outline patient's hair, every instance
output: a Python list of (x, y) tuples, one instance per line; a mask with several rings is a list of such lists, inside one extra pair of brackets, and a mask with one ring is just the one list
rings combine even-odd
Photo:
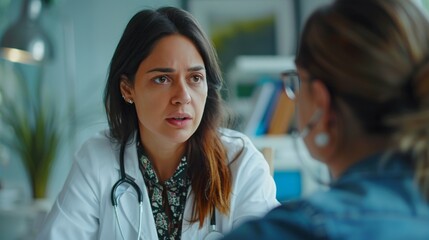
[(339, 98), (346, 103), (357, 117), (359, 122), (367, 134), (384, 136), (392, 140), (395, 150), (406, 152), (411, 154), (415, 168), (415, 176), (425, 197), (429, 199), (429, 24), (426, 16), (412, 1), (404, 0), (337, 0), (332, 4), (318, 10), (311, 15), (304, 29), (296, 60), (297, 66), (307, 70), (313, 78), (319, 79), (325, 83), (329, 90), (335, 105)]

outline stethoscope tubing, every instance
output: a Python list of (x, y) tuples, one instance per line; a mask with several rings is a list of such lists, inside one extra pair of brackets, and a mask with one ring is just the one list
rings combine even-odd
[(142, 192), (140, 188), (134, 181), (134, 180), (127, 176), (125, 172), (125, 169), (124, 156), (126, 142), (121, 144), (120, 153), (120, 179), (116, 182), (112, 188), (111, 193), (111, 199), (113, 207), (119, 205), (116, 197), (115, 194), (118, 187), (122, 184), (127, 183), (131, 185), (135, 190), (136, 191), (139, 204), (143, 204), (143, 196)]
[[(136, 191), (139, 205), (139, 213), (138, 234), (137, 239), (140, 239), (141, 231), (141, 223), (143, 211), (143, 196), (142, 192), (140, 188), (134, 181), (134, 180), (127, 176), (125, 172), (124, 154), (125, 150), (125, 143), (122, 143), (120, 150), (120, 179), (116, 182), (112, 188), (111, 193), (111, 201), (114, 208), (116, 221), (117, 221), (121, 236), (125, 240), (123, 233), (122, 226), (121, 226), (118, 214), (118, 201), (119, 197), (116, 197), (116, 192), (119, 186), (126, 183), (130, 185)], [(212, 240), (221, 238), (223, 235), (221, 232), (217, 231), (216, 222), (216, 214), (214, 209), (211, 215), (209, 230), (208, 234), (204, 238), (204, 240)]]
[(141, 232), (141, 223), (143, 211), (143, 196), (142, 192), (140, 188), (131, 178), (126, 175), (125, 170), (124, 156), (125, 148), (125, 144), (124, 142), (121, 146), (120, 153), (120, 179), (116, 182), (112, 188), (111, 193), (111, 201), (114, 208), (116, 221), (117, 221), (120, 233), (123, 240), (125, 240), (125, 238), (123, 234), (122, 226), (121, 226), (118, 214), (118, 201), (119, 197), (120, 196), (116, 197), (116, 192), (119, 186), (126, 183), (133, 187), (137, 194), (138, 201), (139, 205), (139, 218), (137, 240), (141, 239), (140, 238)]

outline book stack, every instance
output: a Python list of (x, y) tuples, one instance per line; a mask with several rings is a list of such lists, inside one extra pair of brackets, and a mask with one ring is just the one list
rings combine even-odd
[(277, 135), (287, 134), (292, 122), (295, 107), (293, 101), (288, 98), (284, 91), (280, 79), (266, 78), (261, 79), (257, 84), (251, 98), (252, 104), (252, 110), (244, 129), (244, 133), (250, 136)]

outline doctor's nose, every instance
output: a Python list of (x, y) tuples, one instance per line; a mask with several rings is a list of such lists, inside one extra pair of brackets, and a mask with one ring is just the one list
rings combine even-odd
[(172, 98), (172, 104), (177, 105), (186, 104), (190, 103), (191, 99), (191, 96), (189, 90), (185, 84), (181, 83), (180, 83), (176, 86), (175, 91), (175, 93)]

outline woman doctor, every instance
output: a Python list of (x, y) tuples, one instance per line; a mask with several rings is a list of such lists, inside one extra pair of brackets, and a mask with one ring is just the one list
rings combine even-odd
[(275, 185), (269, 171), (269, 167), (264, 158), (247, 137), (235, 131), (220, 127), (222, 122), (222, 100), (220, 94), (222, 79), (214, 49), (194, 18), (185, 11), (170, 6), (154, 10), (144, 10), (136, 14), (129, 22), (121, 38), (111, 61), (104, 98), (109, 126), (109, 130), (98, 134), (87, 141), (76, 155), (76, 159), (67, 180), (39, 234), (38, 239), (209, 239), (229, 231), (250, 218), (260, 217), (277, 205)]

